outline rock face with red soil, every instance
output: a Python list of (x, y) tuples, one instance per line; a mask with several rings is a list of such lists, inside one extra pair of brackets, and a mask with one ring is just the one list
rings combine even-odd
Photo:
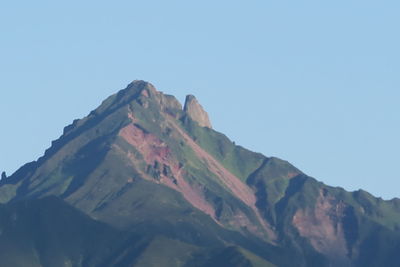
[[(122, 90), (108, 98), (85, 118), (77, 120), (65, 128), (62, 136), (36, 161), (26, 164), (11, 176), (0, 179), (0, 202), (5, 203), (7, 232), (18, 218), (18, 211), (14, 211), (14, 203), (23, 203), (52, 196), (71, 205), (79, 214), (86, 213), (88, 225), (100, 222), (122, 236), (114, 239), (103, 236), (102, 242), (116, 248), (100, 247), (103, 262), (95, 261), (85, 251), (65, 256), (61, 247), (55, 266), (62, 261), (74, 266), (298, 266), (397, 266), (400, 259), (398, 252), (400, 245), (400, 200), (385, 201), (378, 199), (363, 191), (347, 192), (340, 188), (329, 187), (306, 175), (286, 161), (253, 152), (235, 144), (224, 135), (212, 129), (209, 117), (193, 95), (188, 96), (183, 107), (175, 97), (158, 91), (152, 84), (144, 81), (134, 81)], [(17, 239), (12, 246), (18, 247), (21, 242), (19, 233), (9, 233)], [(0, 228), (0, 245), (12, 242), (2, 234)], [(46, 236), (46, 228), (40, 228), (35, 234)], [(40, 256), (29, 253), (40, 265)], [(32, 246), (29, 251), (43, 251)], [(39, 222), (45, 226), (52, 222)], [(53, 240), (47, 246), (52, 248)], [(93, 235), (88, 240), (93, 243)]]

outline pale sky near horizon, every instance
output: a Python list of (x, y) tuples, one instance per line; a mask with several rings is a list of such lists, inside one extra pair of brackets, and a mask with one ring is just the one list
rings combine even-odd
[(276, 156), (287, 160), (306, 173), (329, 185), (340, 186), (348, 190), (364, 189), (385, 199), (400, 197), (399, 153), (400, 149), (400, 34), (400, 1), (265, 1), (152, 1), (16, 1), (0, 2), (0, 169), (10, 174), (23, 164), (37, 159), (51, 143), (61, 135), (63, 127), (86, 115), (108, 96), (124, 88), (131, 80), (140, 79), (150, 81), (161, 91), (174, 95), (182, 102), (186, 94), (194, 94), (209, 113), (215, 129), (225, 134), (238, 144), (269, 156)]

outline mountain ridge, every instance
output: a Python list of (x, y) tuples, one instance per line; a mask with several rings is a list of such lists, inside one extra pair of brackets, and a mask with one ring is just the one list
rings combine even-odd
[[(173, 266), (194, 265), (196, 260), (201, 262), (196, 253), (207, 259), (203, 264), (216, 264), (229, 258), (234, 259), (234, 266), (250, 266), (261, 260), (277, 266), (312, 266), (379, 266), (383, 262), (391, 267), (400, 258), (393, 252), (400, 243), (400, 200), (384, 201), (362, 191), (348, 192), (341, 188), (330, 187), (308, 176), (286, 161), (253, 152), (235, 144), (224, 135), (212, 129), (208, 115), (193, 96), (188, 96), (183, 107), (175, 97), (160, 92), (150, 83), (138, 80), (131, 83), (124, 89), (109, 97), (87, 116), (65, 127), (63, 133), (38, 160), (27, 164), (5, 179), (0, 180), (0, 202), (8, 205), (55, 196), (77, 210), (117, 231), (141, 236), (138, 240), (155, 240), (151, 247), (166, 247), (168, 243), (186, 248), (190, 256), (171, 251), (171, 256), (152, 250), (137, 250), (142, 241), (121, 245), (127, 254), (123, 266), (148, 262), (149, 258), (161, 256)], [(366, 253), (375, 243), (384, 248), (382, 252)], [(118, 255), (109, 262), (118, 262)], [(391, 236), (389, 243), (385, 241), (386, 236)]]

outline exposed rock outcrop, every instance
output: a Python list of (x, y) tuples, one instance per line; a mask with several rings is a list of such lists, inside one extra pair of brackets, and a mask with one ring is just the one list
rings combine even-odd
[(200, 126), (205, 127), (212, 128), (212, 126), (207, 113), (193, 95), (187, 95), (185, 101), (184, 110), (189, 117), (193, 120), (197, 122)]

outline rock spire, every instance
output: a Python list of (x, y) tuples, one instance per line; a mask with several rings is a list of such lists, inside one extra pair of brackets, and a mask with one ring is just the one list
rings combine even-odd
[(187, 95), (186, 98), (184, 108), (184, 112), (193, 120), (197, 122), (200, 126), (205, 127), (212, 128), (212, 126), (207, 113), (200, 104), (195, 97), (195, 96), (191, 95)]

